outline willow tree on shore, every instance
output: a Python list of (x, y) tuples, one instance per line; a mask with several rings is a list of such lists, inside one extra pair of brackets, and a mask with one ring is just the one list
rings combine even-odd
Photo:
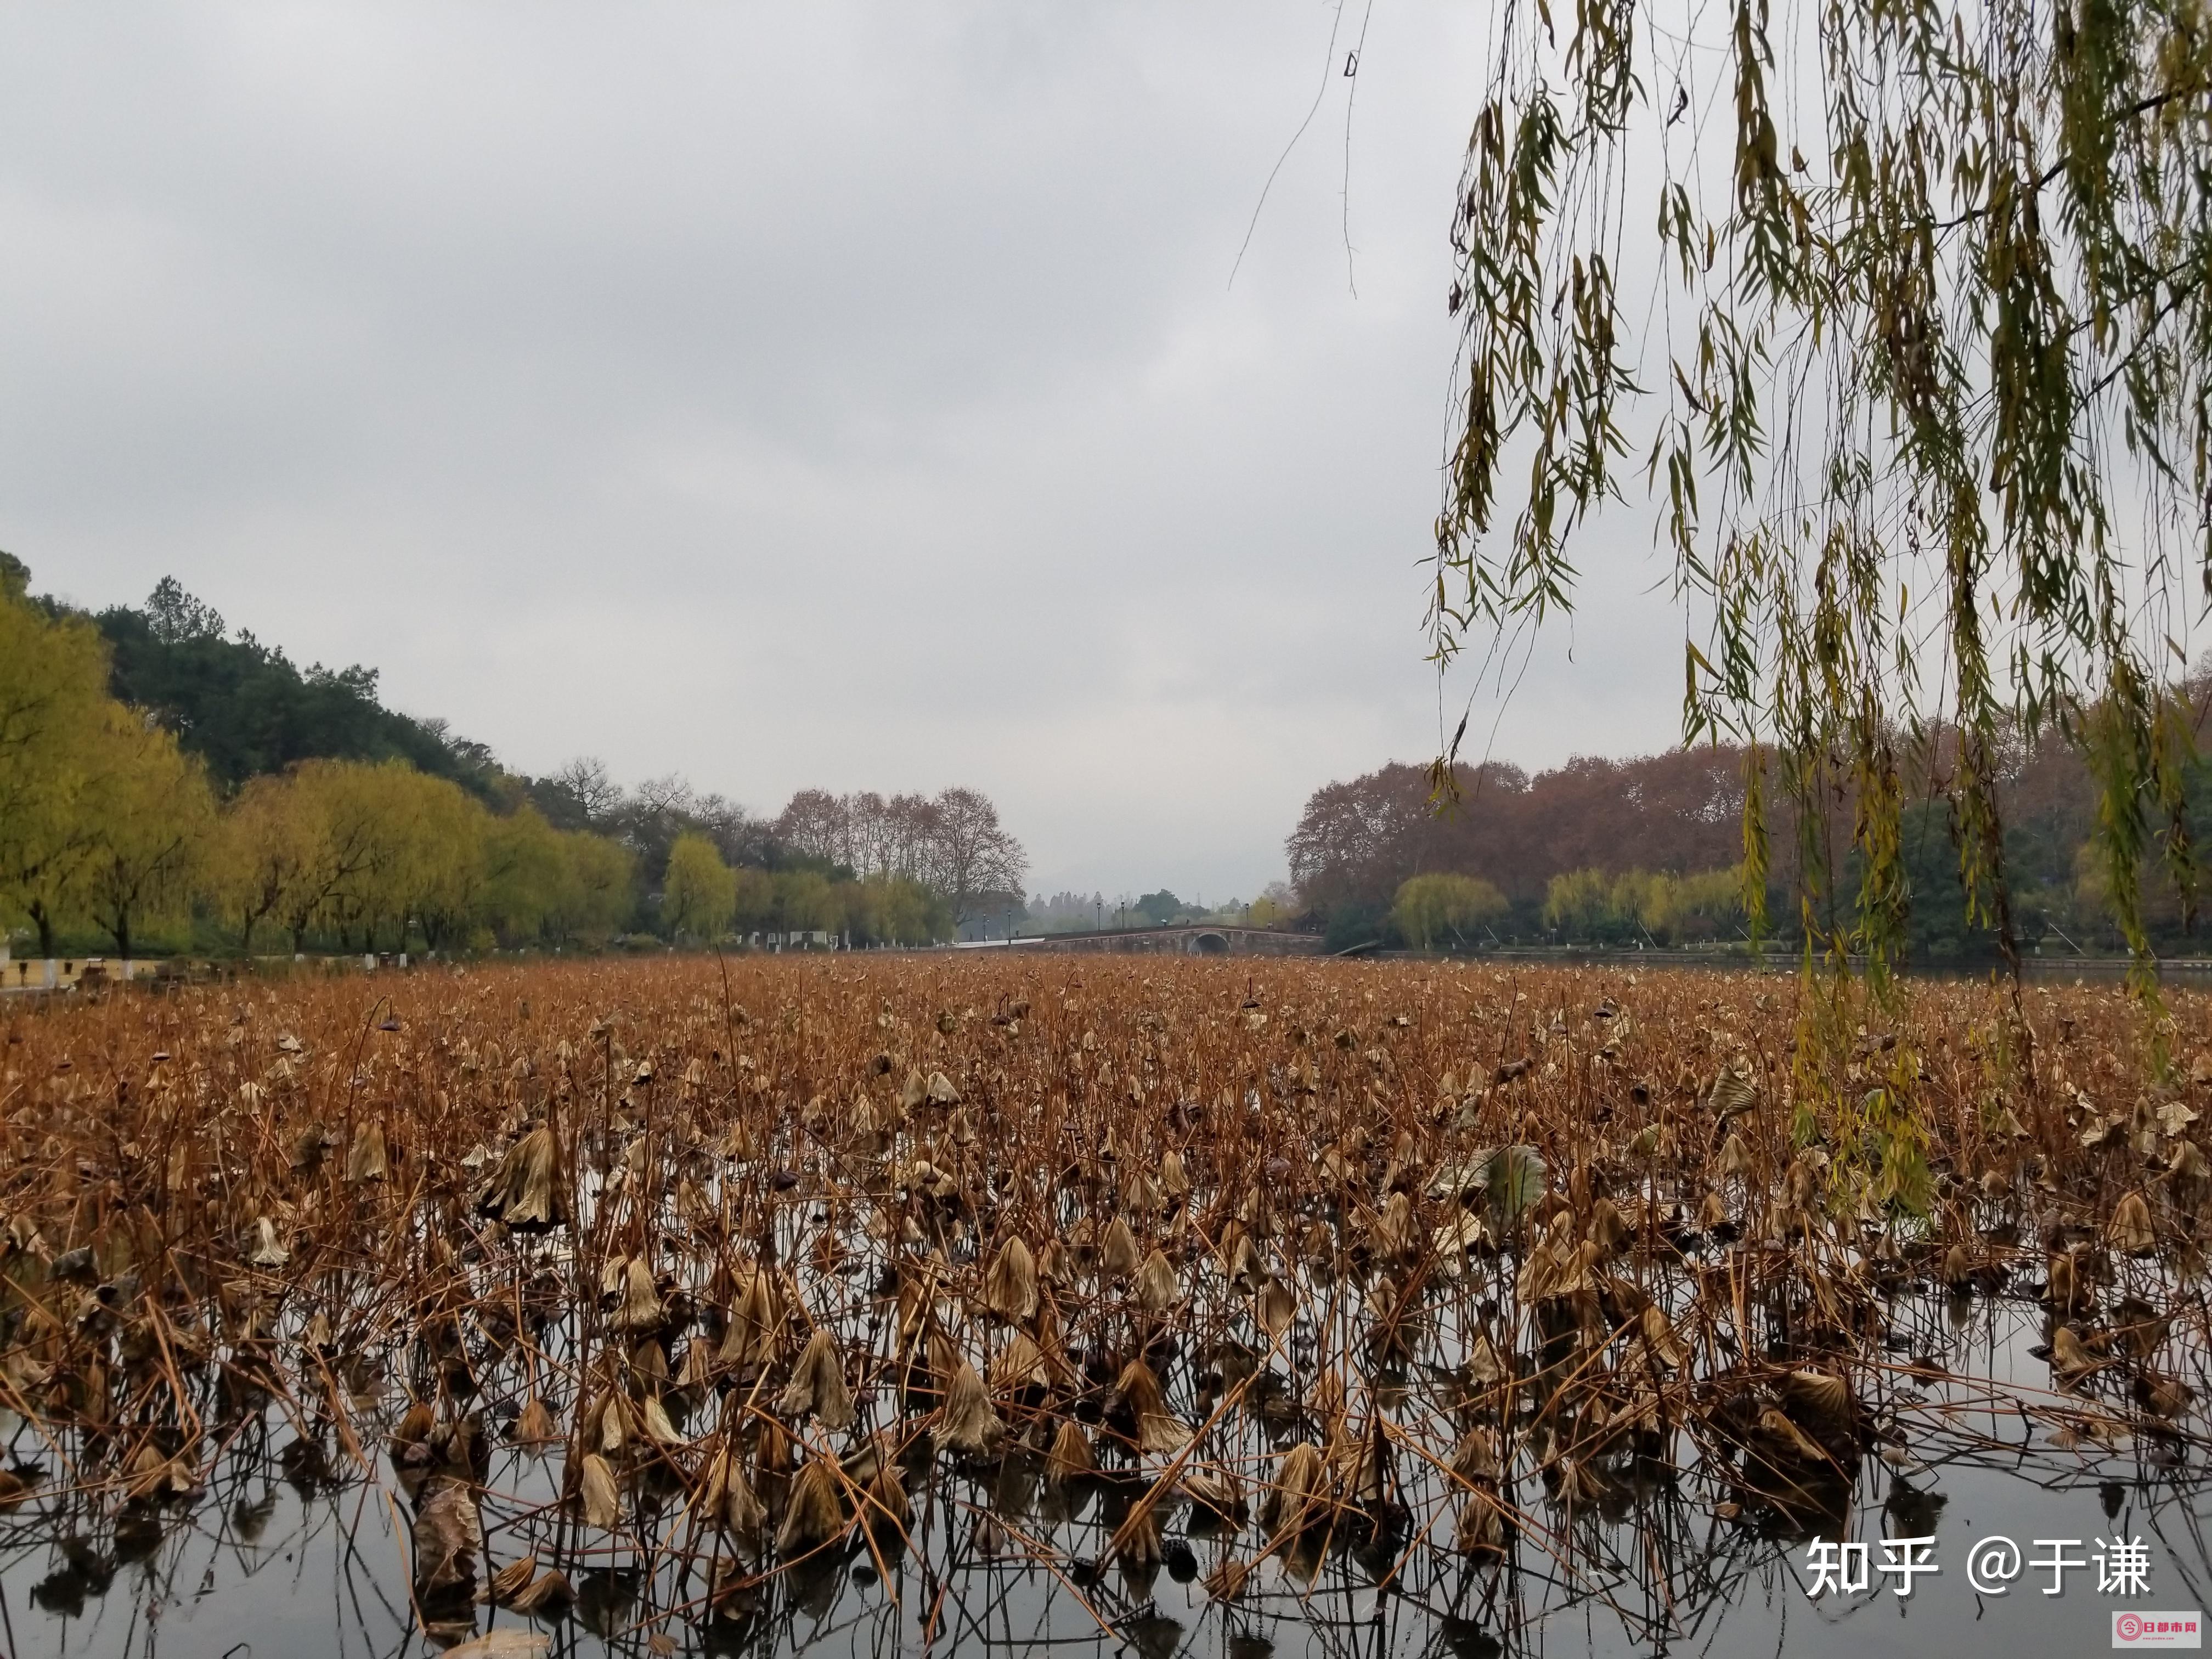
[[(1500, 6), (1453, 225), (1464, 354), (1430, 602), (1439, 666), (1467, 649), (1509, 650), (1576, 598), (1575, 544), (1601, 509), (1640, 498), (1670, 555), (1675, 600), (1688, 617), (1683, 735), (1748, 742), (1746, 896), (1764, 906), (1770, 822), (1800, 834), (1805, 934), (1818, 955), (1865, 955), (1878, 988), (1905, 935), (1899, 816), (1917, 778), (1948, 799), (1971, 916), (2014, 953), (1997, 783), (2021, 740), (2059, 731), (2091, 757), (2102, 797), (2097, 854), (2142, 987), (2150, 982), (2141, 881), (2154, 862), (2194, 892), (2182, 793), (2191, 742), (2174, 658), (2212, 583), (2212, 11), (2197, 0), (1847, 0), (1702, 9), (1583, 0), (1571, 10), (1513, 0)], [(1814, 844), (1839, 813), (1847, 856)], [(1842, 905), (1817, 890), (1856, 879)]]

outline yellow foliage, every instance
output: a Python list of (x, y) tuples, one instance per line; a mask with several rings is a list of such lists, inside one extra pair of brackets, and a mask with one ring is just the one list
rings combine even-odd
[(44, 955), (54, 926), (76, 910), (76, 882), (90, 851), (85, 797), (94, 781), (96, 757), (114, 706), (106, 695), (106, 656), (96, 630), (83, 622), (55, 622), (11, 591), (0, 593), (0, 915), (22, 915), (40, 928)]
[(93, 752), (91, 781), (81, 805), (89, 844), (80, 878), (84, 910), (114, 941), (118, 956), (127, 961), (146, 927), (185, 917), (215, 817), (214, 800), (201, 762), (179, 751), (173, 734), (112, 702)]
[(1601, 870), (1592, 867), (1562, 872), (1550, 879), (1543, 915), (1546, 926), (1571, 932), (1594, 932), (1619, 920), (1613, 904), (1612, 879)]
[(184, 914), (213, 818), (213, 803), (201, 765), (180, 753), (172, 736), (106, 695), (106, 653), (95, 630), (81, 620), (53, 620), (11, 590), (0, 593), (0, 912), (24, 915), (40, 929), (41, 953), (51, 953), (53, 931), (65, 922), (90, 920), (108, 933), (126, 960), (146, 927)]
[(604, 937), (617, 929), (630, 909), (635, 862), (629, 848), (618, 842), (582, 830), (561, 833), (563, 866), (555, 902), (549, 912), (548, 923), (557, 939)]
[(950, 918), (941, 902), (918, 882), (906, 878), (877, 874), (840, 889), (845, 901), (843, 924), (856, 936), (873, 942), (907, 945), (927, 943), (950, 935)]
[(1402, 937), (1417, 949), (1446, 942), (1470, 942), (1486, 924), (1504, 915), (1510, 905), (1503, 895), (1490, 881), (1465, 875), (1438, 873), (1413, 877), (1400, 886), (1390, 917)]
[(1607, 933), (1640, 933), (1660, 944), (1728, 931), (1744, 917), (1743, 870), (1740, 866), (1683, 875), (1649, 872), (1637, 868), (1613, 874), (1592, 866), (1553, 876), (1547, 889), (1544, 916), (1546, 924), (1573, 936), (1592, 937)]
[(686, 833), (677, 839), (671, 851), (663, 886), (662, 916), (672, 933), (707, 939), (717, 939), (729, 927), (735, 910), (738, 884), (711, 839), (700, 833)]

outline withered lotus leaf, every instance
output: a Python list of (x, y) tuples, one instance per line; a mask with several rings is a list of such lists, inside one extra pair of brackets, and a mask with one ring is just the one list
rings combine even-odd
[(476, 1490), (466, 1480), (435, 1474), (424, 1485), (414, 1524), (416, 1595), (423, 1601), (450, 1599), (454, 1591), (473, 1595), (484, 1547), (483, 1525)]
[(1162, 1249), (1155, 1247), (1146, 1257), (1137, 1272), (1137, 1301), (1146, 1312), (1156, 1315), (1164, 1313), (1176, 1304), (1181, 1294), (1181, 1285), (1176, 1270)]
[(509, 1606), (527, 1589), (538, 1573), (539, 1564), (535, 1555), (523, 1557), (493, 1574), (486, 1583), (487, 1597), (495, 1606)]
[(1494, 1480), (1500, 1473), (1496, 1438), (1489, 1431), (1479, 1426), (1469, 1430), (1454, 1449), (1449, 1466), (1454, 1474), (1466, 1483)]
[(2146, 1257), (2155, 1253), (2157, 1237), (2149, 1207), (2142, 1192), (2138, 1191), (2127, 1194), (2118, 1204), (2107, 1228), (2107, 1239), (2114, 1248), (2131, 1256)]
[(1455, 1547), (1462, 1553), (1477, 1557), (1503, 1553), (1506, 1539), (1505, 1516), (1497, 1499), (1486, 1492), (1478, 1491), (1469, 1493), (1462, 1502), (1454, 1533)]
[(515, 1596), (512, 1604), (514, 1610), (530, 1615), (556, 1612), (575, 1601), (575, 1592), (567, 1577), (557, 1570), (549, 1570), (537, 1575), (527, 1587)]
[(766, 1510), (749, 1484), (742, 1460), (726, 1443), (718, 1443), (709, 1460), (701, 1492), (702, 1510), (710, 1521), (739, 1540), (750, 1542), (758, 1540), (768, 1517)]
[(1204, 1581), (1207, 1594), (1213, 1601), (1235, 1601), (1241, 1598), (1252, 1569), (1252, 1562), (1232, 1554), (1225, 1555)]
[(382, 1123), (371, 1120), (358, 1125), (347, 1158), (346, 1177), (349, 1182), (359, 1183), (386, 1181), (389, 1172), (389, 1160), (386, 1136)]
[(1793, 1419), (1812, 1429), (1832, 1431), (1849, 1428), (1856, 1420), (1858, 1408), (1847, 1383), (1841, 1376), (1821, 1371), (1802, 1369), (1787, 1373), (1777, 1385)]
[(2069, 1384), (2079, 1381), (2098, 1368), (2099, 1363), (2070, 1326), (2061, 1324), (2053, 1333), (2051, 1343), (2051, 1368), (2061, 1381)]
[(796, 1418), (811, 1413), (824, 1429), (836, 1432), (850, 1427), (855, 1413), (834, 1334), (826, 1327), (817, 1329), (795, 1364), (790, 1380), (777, 1401), (776, 1409), (781, 1415)]
[(1071, 1417), (1063, 1419), (1055, 1434), (1047, 1457), (1047, 1478), (1062, 1484), (1090, 1475), (1097, 1468), (1089, 1437), (1080, 1422)]
[(818, 1457), (807, 1461), (793, 1486), (775, 1539), (777, 1553), (787, 1559), (803, 1555), (842, 1536), (850, 1523), (838, 1473), (830, 1462)]
[(1186, 1171), (1184, 1158), (1179, 1151), (1170, 1149), (1161, 1155), (1158, 1184), (1162, 1191), (1170, 1198), (1178, 1198), (1186, 1195), (1190, 1190), (1190, 1182)]
[(1124, 1279), (1137, 1268), (1141, 1259), (1136, 1238), (1124, 1218), (1117, 1213), (1108, 1226), (1101, 1242), (1099, 1264), (1101, 1274), (1109, 1281)]
[(887, 1461), (880, 1465), (861, 1489), (863, 1511), (870, 1531), (879, 1539), (903, 1532), (909, 1512), (909, 1500), (896, 1463)]
[(542, 1231), (563, 1224), (568, 1220), (566, 1199), (556, 1182), (559, 1152), (551, 1127), (540, 1123), (509, 1149), (477, 1204), (477, 1212), (521, 1231)]
[(1268, 1536), (1271, 1553), (1292, 1548), (1307, 1530), (1326, 1519), (1332, 1504), (1331, 1480), (1326, 1460), (1318, 1446), (1304, 1441), (1283, 1454), (1261, 1504), (1256, 1520)]
[(984, 1455), (996, 1449), (1008, 1431), (993, 1407), (984, 1382), (972, 1364), (963, 1358), (952, 1370), (935, 1435), (939, 1447), (965, 1455)]
[(586, 1524), (599, 1529), (611, 1529), (618, 1525), (621, 1516), (620, 1494), (611, 1465), (599, 1452), (586, 1453), (581, 1460), (579, 1491), (582, 1516)]
[(991, 1362), (988, 1379), (994, 1390), (1003, 1391), (1049, 1388), (1052, 1378), (1051, 1369), (1036, 1343), (1026, 1332), (1016, 1331)]
[(655, 1331), (665, 1322), (665, 1308), (650, 1265), (643, 1256), (633, 1256), (625, 1264), (617, 1292), (620, 1299), (610, 1322), (615, 1329), (632, 1333)]
[(1038, 1277), (1036, 1261), (1027, 1244), (1018, 1236), (1008, 1239), (1000, 1250), (986, 1277), (984, 1302), (990, 1310), (1009, 1322), (1023, 1322), (1033, 1317), (1037, 1308)]
[(639, 1414), (641, 1430), (647, 1437), (663, 1445), (680, 1445), (688, 1443), (687, 1437), (675, 1427), (659, 1395), (656, 1394), (648, 1396), (643, 1403)]

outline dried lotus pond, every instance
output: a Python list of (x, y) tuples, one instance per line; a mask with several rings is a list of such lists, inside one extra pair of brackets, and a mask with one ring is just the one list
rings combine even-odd
[[(2204, 1601), (2207, 1128), (2212, 1007), (2180, 990), (2155, 1031), (2111, 988), (1909, 985), (1893, 1018), (1811, 1010), (1791, 977), (1300, 962), (1130, 962), (977, 954), (541, 964), (214, 986), (0, 1008), (6, 1158), (0, 1181), (0, 1633), (10, 1655), (959, 1652), (1450, 1654), (1695, 1651), (2101, 1646), (2111, 1607), (2091, 1581), (1978, 1606), (1964, 1558), (1983, 1534), (2146, 1540), (2154, 1607)], [(1942, 1571), (1912, 1598), (1806, 1599), (1807, 1540), (1934, 1535)], [(1792, 1066), (1800, 1022), (1818, 1025), (1828, 1063)]]

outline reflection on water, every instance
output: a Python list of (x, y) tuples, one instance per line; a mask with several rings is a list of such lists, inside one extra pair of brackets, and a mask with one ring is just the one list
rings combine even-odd
[[(481, 1591), (423, 1606), (419, 1472), (366, 1451), (398, 1424), (397, 1399), (366, 1390), (336, 1414), (301, 1419), (246, 1386), (215, 1387), (199, 1404), (222, 1449), (198, 1488), (118, 1502), (112, 1490), (73, 1493), (55, 1454), (20, 1417), (9, 1419), (15, 1468), (36, 1488), (0, 1519), (0, 1605), (10, 1656), (402, 1655), (492, 1631), (543, 1635), (553, 1653), (820, 1655), (971, 1651), (1336, 1656), (1782, 1651), (2035, 1653), (2102, 1647), (2112, 1609), (2205, 1606), (2207, 1500), (2200, 1472), (2173, 1437), (2142, 1435), (2117, 1413), (2051, 1390), (2033, 1302), (1907, 1296), (1866, 1395), (1878, 1445), (1846, 1491), (1763, 1493), (1683, 1437), (1607, 1455), (1564, 1479), (1532, 1474), (1533, 1454), (1497, 1490), (1508, 1520), (1496, 1553), (1463, 1553), (1453, 1483), (1419, 1454), (1392, 1455), (1368, 1503), (1339, 1513), (1300, 1547), (1257, 1562), (1262, 1529), (1177, 1494), (1155, 1505), (1156, 1538), (1137, 1551), (1115, 1544), (1165, 1459), (1137, 1457), (1071, 1484), (1049, 1480), (1042, 1455), (1023, 1445), (993, 1458), (915, 1459), (906, 1540), (859, 1533), (777, 1574), (706, 1539), (674, 1474), (639, 1492), (641, 1551), (580, 1526), (559, 1500), (562, 1455), (489, 1444), (481, 1495), (482, 1579), (529, 1558), (562, 1574), (574, 1596), (532, 1617), (480, 1605)], [(2075, 1571), (2057, 1599), (2025, 1574), (2004, 1597), (1975, 1595), (1965, 1573), (1969, 1545), (1990, 1534), (2077, 1540), (2083, 1558), (2106, 1539), (2142, 1539), (2148, 1547), (2148, 1595), (2132, 1603), (2098, 1593), (2094, 1571)], [(1806, 1540), (1816, 1535), (1862, 1540), (1932, 1535), (1938, 1571), (1900, 1601), (1876, 1572), (1872, 1594), (1808, 1600)], [(1419, 1362), (1389, 1374), (1375, 1416), (1384, 1444), (1450, 1443), (1456, 1370)], [(1245, 1423), (1252, 1468), (1309, 1424), (1286, 1367)], [(1233, 1601), (1218, 1595), (1224, 1561), (1249, 1570)], [(481, 1407), (495, 1430), (518, 1406), (486, 1398)]]

